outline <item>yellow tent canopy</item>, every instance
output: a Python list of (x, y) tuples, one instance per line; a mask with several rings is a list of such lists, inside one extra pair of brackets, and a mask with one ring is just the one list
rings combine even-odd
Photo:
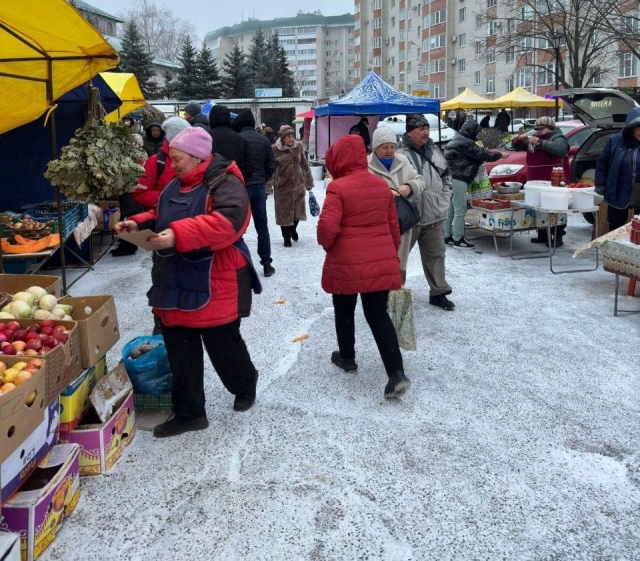
[(476, 94), (472, 89), (467, 87), (463, 92), (454, 98), (441, 104), (441, 110), (471, 109), (482, 108), (492, 108), (496, 107), (495, 102)]
[(37, 119), (53, 106), (53, 101), (79, 85), (86, 82), (101, 71), (116, 67), (118, 60), (117, 53), (67, 0), (21, 0), (0, 2), (0, 110), (0, 134)]
[(104, 119), (108, 122), (116, 122), (130, 112), (146, 104), (146, 102), (138, 83), (137, 79), (134, 74), (130, 73), (102, 72), (100, 75), (123, 103), (119, 108), (108, 114)]
[[(521, 87), (520, 86), (507, 94), (498, 98), (492, 102), (494, 108), (519, 108), (542, 107), (555, 107), (556, 103), (556, 99), (547, 99), (532, 93)], [(560, 106), (562, 104), (561, 100), (557, 100)]]

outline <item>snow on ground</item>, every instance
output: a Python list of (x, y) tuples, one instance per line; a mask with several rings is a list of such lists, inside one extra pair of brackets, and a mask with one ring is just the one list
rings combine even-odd
[[(477, 240), (476, 250), (447, 249), (447, 272), (457, 310), (448, 313), (428, 304), (428, 291), (416, 247), (411, 257), (407, 286), (414, 291), (419, 350), (402, 354), (413, 388), (400, 400), (384, 401), (385, 371), (360, 308), (356, 319), (358, 373), (346, 374), (329, 362), (336, 347), (331, 299), (319, 286), (324, 253), (315, 240), (316, 218), (300, 224), (300, 242), (284, 249), (269, 200), (275, 276), (264, 280), (264, 294), (255, 297), (252, 316), (242, 322), (242, 332), (260, 374), (257, 404), (247, 413), (233, 413), (232, 400), (209, 365), (206, 379), (208, 430), (159, 441), (141, 429), (114, 468), (104, 476), (83, 478), (81, 501), (41, 559), (45, 560), (256, 560), (595, 559), (640, 559), (640, 394), (638, 386), (640, 316), (613, 316), (614, 276), (605, 272), (553, 275), (547, 259), (517, 261), (497, 256), (491, 239)], [(70, 290), (73, 295), (114, 294), (123, 338), (107, 356), (110, 367), (116, 366), (124, 342), (150, 331), (153, 322), (144, 297), (149, 284), (150, 254), (141, 251), (128, 258), (105, 257)], [(576, 266), (570, 255), (590, 235), (590, 228), (580, 215), (572, 217), (558, 263)], [(526, 232), (515, 237), (516, 249), (533, 249)], [(252, 225), (245, 238), (253, 253), (257, 246)], [(640, 307), (638, 299), (622, 298), (621, 308)], [(314, 190), (321, 204), (325, 194), (320, 182)], [(299, 344), (291, 340), (304, 333), (310, 337)]]

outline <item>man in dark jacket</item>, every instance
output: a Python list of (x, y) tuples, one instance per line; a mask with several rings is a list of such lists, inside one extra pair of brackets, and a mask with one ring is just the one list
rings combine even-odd
[(276, 272), (272, 265), (271, 250), (267, 217), (265, 184), (274, 175), (276, 164), (270, 142), (265, 136), (255, 130), (255, 120), (252, 111), (248, 109), (239, 113), (232, 123), (230, 127), (246, 140), (248, 147), (248, 155), (252, 170), (252, 175), (245, 177), (245, 183), (250, 202), (251, 211), (258, 238), (258, 250), (265, 277), (269, 277)]
[(371, 140), (370, 133), (368, 127), (368, 121), (367, 117), (362, 117), (358, 123), (351, 128), (349, 134), (358, 133), (363, 139), (368, 151), (371, 147)]
[(202, 128), (209, 132), (209, 121), (205, 115), (201, 111), (201, 105), (195, 102), (190, 102), (185, 106), (184, 111), (184, 118), (193, 126), (201, 127)]
[(145, 135), (143, 139), (143, 147), (149, 157), (159, 153), (162, 149), (165, 139), (165, 133), (161, 126), (161, 122), (155, 121), (146, 126)]
[(511, 119), (509, 115), (503, 107), (500, 111), (496, 117), (495, 124), (494, 122), (494, 127), (502, 132), (507, 133), (510, 125)]
[(251, 176), (253, 170), (248, 155), (249, 150), (247, 141), (236, 132), (230, 129), (231, 120), (230, 115), (230, 110), (225, 105), (214, 105), (209, 114), (210, 133), (213, 140), (213, 152), (221, 154), (227, 161), (235, 161), (240, 169), (245, 180)]

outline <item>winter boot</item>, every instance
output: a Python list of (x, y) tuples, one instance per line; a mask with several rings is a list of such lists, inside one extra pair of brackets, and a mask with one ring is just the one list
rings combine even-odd
[(291, 229), (291, 238), (292, 240), (297, 242), (299, 238), (297, 231), (297, 226), (300, 222), (298, 220), (294, 220), (293, 225)]
[(341, 356), (339, 351), (334, 351), (331, 356), (331, 362), (346, 372), (352, 372), (357, 370), (358, 366), (354, 359), (343, 359)]
[(549, 241), (546, 229), (538, 229), (537, 233), (537, 237), (535, 237), (531, 238), (531, 243), (538, 244), (548, 244)]
[(252, 407), (255, 402), (256, 396), (256, 392), (258, 376), (259, 374), (257, 370), (255, 372), (255, 384), (248, 390), (240, 394), (236, 395), (233, 408), (237, 412), (242, 412), (246, 411)]
[(384, 397), (389, 399), (398, 397), (405, 393), (409, 388), (411, 384), (410, 380), (407, 378), (402, 370), (399, 370), (389, 376), (389, 380), (385, 388)]
[(153, 435), (157, 438), (163, 438), (175, 436), (188, 432), (206, 429), (210, 425), (205, 415), (192, 421), (185, 421), (173, 414), (168, 420), (154, 428)]
[(110, 254), (115, 257), (122, 256), (132, 255), (136, 253), (138, 249), (136, 245), (121, 239), (117, 247), (110, 251)]
[(291, 231), (292, 227), (290, 226), (281, 226), (282, 235), (284, 240), (284, 247), (292, 247), (291, 238), (292, 238)]

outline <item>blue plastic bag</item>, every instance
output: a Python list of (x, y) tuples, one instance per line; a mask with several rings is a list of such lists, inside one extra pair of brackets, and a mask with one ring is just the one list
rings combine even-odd
[[(134, 388), (134, 392), (148, 394), (157, 396), (165, 394), (171, 390), (172, 376), (166, 349), (162, 334), (153, 336), (139, 336), (126, 343), (122, 351), (122, 361)], [(136, 359), (131, 359), (131, 352), (137, 347), (147, 342), (153, 349)]]
[(308, 194), (309, 198), (309, 203), (310, 213), (313, 217), (317, 217), (319, 215), (320, 211), (320, 207), (314, 195), (310, 190)]

